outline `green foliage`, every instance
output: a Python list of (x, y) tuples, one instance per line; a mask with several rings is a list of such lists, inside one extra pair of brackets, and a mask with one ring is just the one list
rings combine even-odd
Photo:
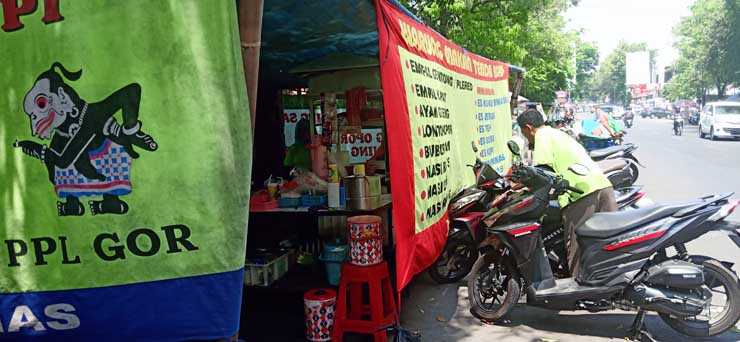
[(522, 95), (536, 101), (547, 103), (553, 100), (555, 91), (568, 89), (569, 83), (575, 73), (574, 58), (574, 50), (577, 34), (565, 31), (565, 22), (562, 15), (574, 1), (562, 0), (400, 0), (403, 4), (433, 28), (454, 42), (475, 53), (488, 58), (504, 61), (527, 69)]
[(594, 73), (597, 68), (599, 60), (599, 54), (598, 49), (593, 43), (585, 42), (579, 42), (576, 54), (576, 81), (573, 90), (573, 97), (578, 100), (596, 100), (596, 95), (594, 91)]
[(727, 86), (731, 83), (740, 83), (740, 0), (698, 0), (691, 8), (691, 15), (684, 18), (674, 29), (674, 33), (677, 37), (676, 47), (679, 51), (679, 57), (675, 65), (676, 75), (666, 87), (667, 96), (674, 98), (698, 97), (704, 95), (706, 88), (715, 88), (720, 97), (724, 97)]
[(692, 99), (702, 97), (706, 89), (699, 77), (694, 74), (697, 70), (687, 63), (686, 59), (680, 56), (678, 60), (674, 65), (674, 76), (669, 82), (665, 84), (663, 91), (663, 96), (667, 99), (674, 101), (680, 99)]

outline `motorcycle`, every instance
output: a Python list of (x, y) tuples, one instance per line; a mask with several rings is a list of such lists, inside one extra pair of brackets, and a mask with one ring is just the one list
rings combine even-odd
[(626, 128), (631, 128), (633, 124), (634, 119), (634, 115), (632, 112), (628, 112), (623, 115), (623, 122)]
[(631, 163), (630, 159), (620, 158), (615, 159), (607, 159), (596, 162), (596, 163), (609, 180), (614, 188), (615, 189), (620, 189), (630, 187), (633, 185), (636, 180), (632, 178)]
[(634, 184), (639, 176), (639, 167), (646, 167), (638, 161), (633, 152), (637, 149), (637, 146), (631, 143), (627, 143), (621, 145), (613, 146), (602, 149), (594, 150), (589, 152), (589, 156), (598, 163), (599, 161), (613, 159), (623, 159), (629, 163), (630, 172), (632, 179), (630, 180), (630, 184)]
[[(436, 282), (441, 284), (458, 282), (467, 275), (478, 256), (477, 247), (466, 226), (459, 224), (458, 220), (467, 220), (476, 216), (480, 216), (487, 210), (487, 206), (495, 196), (505, 190), (503, 180), (495, 170), (489, 165), (484, 163), (476, 156), (475, 165), (466, 165), (472, 168), (476, 178), (476, 185), (461, 189), (452, 197), (448, 206), (448, 216), (451, 223), (448, 233), (448, 239), (440, 256), (428, 270), (430, 277)], [(477, 154), (478, 150), (473, 141), (472, 146), (473, 151)]]
[[(442, 252), (432, 266), (428, 268), (428, 272), (433, 281), (440, 284), (453, 283), (458, 282), (468, 274), (478, 256), (478, 244), (485, 238), (485, 233), (479, 226), (481, 219), (490, 206), (500, 202), (505, 199), (507, 189), (503, 177), (488, 165), (480, 163), (478, 159), (473, 167), (476, 173), (476, 181), (477, 187), (467, 188), (458, 192), (452, 199), (448, 208), (448, 213), (450, 224), (447, 241)], [(565, 258), (565, 252), (560, 209), (558, 201), (552, 201), (549, 205), (544, 226), (547, 232), (546, 249), (553, 263), (561, 263)], [(638, 202), (645, 196), (641, 186), (631, 187), (615, 188), (615, 197), (620, 210), (636, 207)], [(625, 168), (614, 172), (620, 173), (624, 176)], [(474, 151), (478, 150), (473, 145)]]
[(682, 135), (683, 130), (684, 126), (683, 117), (679, 114), (673, 116), (673, 128), (674, 134), (678, 136)]
[[(637, 148), (634, 144), (628, 143), (590, 151), (589, 155), (599, 166), (608, 178), (616, 190), (617, 189), (632, 186), (637, 180), (639, 176), (639, 171), (638, 166), (643, 167), (632, 153)], [(572, 127), (559, 127), (559, 129), (577, 140), (585, 139), (598, 140), (614, 140), (614, 138), (608, 138), (580, 137), (574, 132)], [(613, 160), (619, 160), (627, 163), (626, 167), (620, 163), (613, 162)]]
[[(740, 234), (721, 223), (740, 203), (729, 194), (716, 195), (674, 204), (657, 204), (635, 210), (595, 214), (575, 230), (582, 253), (577, 277), (556, 279), (544, 245), (542, 219), (550, 201), (567, 192), (582, 193), (564, 179), (546, 170), (529, 166), (515, 165), (511, 179), (526, 186), (527, 190), (514, 194), (485, 213), (481, 219), (485, 224), (486, 237), (479, 245), (481, 253), (468, 278), (469, 301), (473, 315), (492, 322), (507, 314), (518, 301), (522, 292), (526, 292), (527, 305), (556, 310), (584, 310), (595, 312), (615, 309), (634, 310), (638, 312), (630, 332), (632, 339), (651, 338), (644, 325), (645, 311), (657, 312), (660, 318), (676, 331), (694, 337), (714, 336), (728, 330), (740, 320), (740, 285), (731, 264), (707, 257), (689, 254), (684, 244), (713, 230), (723, 231), (740, 249)], [(574, 163), (568, 171), (584, 175), (583, 166)], [(669, 256), (665, 250), (672, 246), (677, 253)], [(518, 148), (509, 144), (513, 154), (518, 154)], [(723, 300), (725, 305), (715, 304), (714, 299)]]

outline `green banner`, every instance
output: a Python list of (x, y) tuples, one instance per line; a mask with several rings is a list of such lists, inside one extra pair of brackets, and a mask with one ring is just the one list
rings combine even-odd
[[(449, 197), (461, 188), (475, 183), (475, 176), (471, 168), (460, 166), (474, 164), (477, 157), (503, 174), (509, 163), (506, 152), (506, 143), (511, 137), (511, 118), (508, 106), (508, 84), (506, 79), (493, 82), (450, 70), (444, 66), (413, 54), (399, 46), (399, 58), (406, 63), (403, 69), (403, 81), (410, 85), (406, 94), (411, 132), (414, 167), (414, 190), (418, 196), (414, 206), (417, 216), (415, 231), (420, 233), (446, 215)], [(475, 145), (479, 152), (474, 152), (471, 145)]]
[(251, 131), (234, 1), (158, 1), (140, 0), (118, 1), (10, 1), (2, 1), (4, 22), (0, 34), (0, 59), (3, 65), (0, 82), (0, 293), (11, 293), (88, 288), (144, 282), (240, 270), (244, 262), (251, 165)]

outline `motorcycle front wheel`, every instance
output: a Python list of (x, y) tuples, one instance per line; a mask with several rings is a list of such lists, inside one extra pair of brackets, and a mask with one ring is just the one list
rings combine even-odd
[(450, 236), (442, 252), (438, 258), (428, 270), (429, 275), (437, 284), (446, 284), (458, 282), (464, 278), (470, 271), (478, 255), (477, 246), (469, 234), (463, 233), (458, 233), (461, 235), (455, 236)]
[(704, 337), (713, 336), (724, 332), (734, 326), (740, 318), (740, 289), (737, 276), (717, 260), (707, 259), (702, 264), (704, 269), (705, 285), (712, 293), (712, 298), (709, 298), (704, 310), (700, 315), (694, 317), (680, 318), (662, 313), (658, 314), (663, 321), (675, 330), (683, 334), (694, 337)]
[(468, 278), (468, 296), (471, 308), (471, 313), (476, 317), (489, 321), (494, 321), (506, 315), (518, 301), (520, 296), (521, 290), (519, 279), (513, 267), (505, 263), (497, 263), (493, 254), (484, 254), (478, 258), (474, 265)]

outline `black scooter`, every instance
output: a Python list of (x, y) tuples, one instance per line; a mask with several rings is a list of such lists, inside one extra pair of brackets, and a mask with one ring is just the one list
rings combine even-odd
[[(512, 180), (525, 185), (529, 191), (522, 192), (489, 210), (483, 218), (488, 236), (480, 245), (482, 249), (468, 279), (469, 300), (473, 314), (485, 320), (496, 320), (507, 314), (518, 301), (522, 291), (526, 291), (528, 305), (557, 310), (587, 310), (591, 312), (618, 309), (638, 311), (631, 333), (633, 339), (651, 338), (643, 323), (645, 311), (654, 311), (672, 328), (686, 335), (704, 337), (720, 334), (735, 325), (740, 318), (740, 284), (730, 265), (707, 257), (688, 254), (684, 244), (712, 230), (723, 230), (740, 247), (739, 232), (725, 229), (722, 222), (740, 202), (729, 198), (732, 194), (717, 195), (671, 205), (655, 205), (631, 211), (595, 214), (575, 231), (582, 254), (577, 278), (555, 279), (545, 251), (541, 229), (541, 220), (550, 200), (568, 191), (581, 193), (565, 180), (545, 170), (515, 164)], [(568, 170), (582, 175), (584, 168), (576, 163)], [(517, 144), (508, 144), (513, 154), (518, 154)], [(677, 254), (669, 256), (666, 250), (672, 246)]]
[(630, 142), (625, 144), (608, 147), (603, 149), (593, 150), (589, 152), (589, 156), (595, 161), (598, 162), (603, 160), (616, 159), (623, 159), (630, 164), (630, 171), (632, 179), (631, 178), (630, 184), (634, 184), (639, 177), (639, 167), (645, 168), (645, 166), (641, 164), (635, 156), (634, 152), (638, 147)]
[[(475, 165), (467, 165), (473, 168), (476, 176), (476, 186), (462, 189), (452, 198), (448, 207), (448, 215), (450, 224), (447, 241), (440, 255), (428, 269), (429, 276), (437, 283), (441, 284), (458, 282), (469, 273), (478, 256), (478, 244), (482, 242), (485, 237), (485, 231), (480, 228), (481, 219), (486, 211), (498, 201), (504, 201), (508, 195), (505, 179), (489, 165), (482, 163), (477, 157)], [(546, 250), (553, 266), (567, 270), (566, 260), (560, 208), (556, 200), (550, 202), (543, 222)], [(637, 202), (645, 196), (641, 186), (615, 187), (615, 197), (620, 210), (636, 208)], [(612, 182), (614, 177), (619, 176), (619, 171), (613, 171), (614, 175), (606, 173)], [(473, 150), (477, 153), (477, 149), (473, 143)]]

